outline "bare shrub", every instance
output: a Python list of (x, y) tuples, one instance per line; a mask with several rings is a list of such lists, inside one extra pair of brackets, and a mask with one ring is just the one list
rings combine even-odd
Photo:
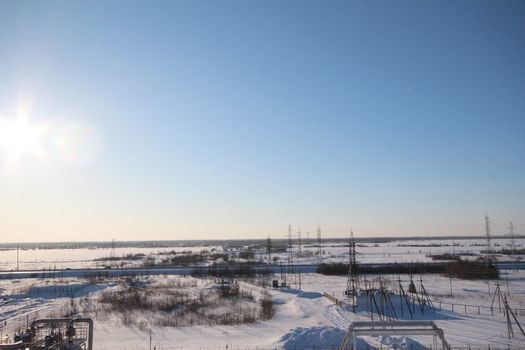
[[(107, 313), (118, 313), (121, 321), (125, 326), (134, 325), (142, 329), (148, 324), (164, 327), (174, 327), (198, 325), (230, 325), (255, 322), (270, 319), (274, 313), (272, 300), (270, 294), (263, 294), (260, 300), (254, 297), (252, 289), (246, 288), (240, 288), (238, 284), (226, 285), (222, 288), (217, 288), (208, 282), (207, 288), (196, 290), (197, 281), (181, 283), (163, 283), (149, 285), (139, 288), (123, 284), (119, 290), (108, 290), (100, 293), (95, 313), (99, 317), (107, 317)], [(178, 288), (173, 287), (177, 284), (187, 286)]]
[(126, 326), (130, 326), (133, 322), (133, 320), (132, 313), (129, 311), (123, 311), (121, 314), (121, 320), (122, 324)]
[(137, 327), (142, 331), (146, 331), (149, 325), (147, 321), (145, 320), (141, 320), (137, 323)]
[(263, 320), (267, 320), (272, 318), (273, 317), (275, 312), (274, 307), (273, 301), (271, 296), (268, 292), (264, 292), (260, 302), (261, 307), (260, 314), (261, 312), (261, 317)]

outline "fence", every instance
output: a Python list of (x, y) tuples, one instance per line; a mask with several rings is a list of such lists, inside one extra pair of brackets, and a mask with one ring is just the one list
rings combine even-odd
[[(436, 299), (432, 299), (432, 302), (436, 310), (441, 311), (449, 311), (469, 315), (469, 314), (494, 316), (498, 314), (505, 315), (505, 309), (503, 304), (497, 304), (492, 307), (491, 306), (467, 304), (448, 302)], [(330, 300), (340, 307), (346, 307), (350, 305), (331, 294), (323, 293), (324, 297)], [(512, 308), (516, 316), (525, 315), (525, 309), (521, 308)], [(411, 301), (416, 303), (419, 301), (415, 298), (408, 295)]]
[(324, 294), (323, 292), (323, 296), (330, 300), (340, 307), (347, 306), (345, 302), (345, 305), (341, 300), (337, 298), (333, 295), (329, 294), (325, 292)]
[[(265, 346), (261, 347), (255, 346), (228, 346), (194, 347), (176, 347), (151, 345), (153, 347), (134, 347), (128, 348), (124, 347), (120, 348), (110, 347), (98, 347), (102, 350), (175, 350), (337, 350), (339, 345), (335, 345), (328, 347), (319, 346), (301, 347), (271, 347)], [(490, 345), (483, 347), (478, 346), (456, 347), (451, 347), (451, 350), (525, 350), (525, 347), (492, 347)], [(376, 348), (358, 348), (355, 350), (372, 350)], [(386, 345), (383, 349), (389, 349)], [(431, 350), (431, 347), (427, 348)]]
[[(503, 304), (493, 306), (493, 307), (481, 305), (477, 305), (456, 303), (452, 303), (433, 299), (432, 301), (437, 310), (451, 311), (452, 312), (466, 314), (489, 315), (493, 316), (498, 313), (505, 314), (505, 309)], [(519, 314), (525, 314), (525, 309), (515, 308), (517, 309), (512, 308), (517, 318)]]

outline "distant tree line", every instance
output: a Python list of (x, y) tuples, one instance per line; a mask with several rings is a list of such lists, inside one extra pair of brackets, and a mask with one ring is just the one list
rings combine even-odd
[(456, 278), (475, 280), (480, 279), (499, 279), (499, 271), (496, 265), (489, 260), (483, 259), (481, 258), (476, 260), (463, 260), (459, 259), (453, 262), (447, 263), (447, 269), (446, 274)]
[(264, 275), (268, 275), (273, 274), (273, 271), (269, 269), (257, 270), (253, 267), (248, 265), (241, 265), (228, 266), (222, 265), (203, 267), (196, 267), (192, 269), (191, 275), (194, 277), (204, 277), (208, 276), (224, 278), (247, 278), (259, 276)]
[[(468, 260), (457, 259), (446, 263), (419, 263), (403, 264), (397, 263), (381, 265), (364, 265), (356, 264), (355, 268), (358, 274), (419, 274), (436, 273), (463, 279), (499, 279), (499, 271), (496, 265), (491, 262), (484, 259)], [(319, 265), (317, 269), (317, 273), (328, 275), (348, 275), (349, 265), (346, 263), (329, 263)]]

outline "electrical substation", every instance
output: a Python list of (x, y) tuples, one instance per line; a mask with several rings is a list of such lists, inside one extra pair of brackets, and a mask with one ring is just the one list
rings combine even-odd
[(61, 350), (93, 350), (93, 321), (89, 318), (54, 318), (50, 319), (40, 319), (33, 321), (27, 329), (16, 332), (12, 340), (8, 338), (0, 343), (0, 349), (23, 350), (42, 350), (46, 349)]

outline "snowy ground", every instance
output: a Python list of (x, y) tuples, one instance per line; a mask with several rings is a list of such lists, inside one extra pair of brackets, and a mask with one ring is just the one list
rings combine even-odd
[[(276, 307), (276, 314), (272, 320), (236, 326), (201, 326), (174, 328), (151, 328), (152, 343), (157, 348), (199, 349), (250, 348), (280, 348), (291, 349), (316, 348), (337, 349), (351, 321), (370, 321), (370, 316), (364, 301), (356, 314), (346, 307), (339, 307), (321, 294), (330, 293), (343, 300), (342, 292), (346, 286), (346, 278), (303, 273), (301, 287), (288, 290), (271, 290)], [(448, 278), (435, 275), (424, 275), (422, 281), (438, 309), (434, 312), (427, 309), (423, 315), (419, 314), (414, 318), (433, 320), (444, 329), (446, 338), (454, 348), (513, 348), (524, 347), (525, 339), (514, 324), (516, 338), (508, 340), (506, 319), (496, 305), (493, 317), (489, 308), (492, 298), (487, 288), (493, 293), (495, 285), (480, 281), (452, 280), (452, 295), (450, 295), (450, 282)], [(11, 334), (18, 327), (22, 327), (34, 317), (55, 316), (68, 306), (71, 293), (79, 300), (86, 297), (94, 298), (106, 288), (112, 288), (112, 284), (101, 284), (91, 285), (79, 280), (66, 280), (35, 284), (34, 280), (8, 280), (0, 282), (3, 300), (0, 305), (0, 320), (7, 320), (7, 325), (3, 327), (2, 332)], [(117, 317), (107, 317), (95, 321), (95, 349), (148, 349), (150, 328), (124, 327)], [(508, 276), (508, 290), (506, 279), (501, 280), (501, 291), (505, 294), (509, 293), (509, 303), (513, 309), (518, 309), (518, 317), (525, 314), (525, 271), (511, 271)], [(427, 338), (394, 338), (390, 337), (368, 338), (359, 340), (371, 348), (380, 348), (389, 344), (414, 349), (420, 346), (428, 349), (432, 340)], [(382, 281), (393, 290), (398, 290), (398, 276), (387, 276)], [(399, 276), (404, 289), (408, 290), (409, 276)], [(443, 303), (456, 303), (455, 312), (450, 311), (450, 305), (443, 304), (441, 312), (438, 307), (439, 300)], [(191, 278), (175, 276), (160, 277), (153, 277), (158, 280)], [(414, 282), (419, 286), (419, 276), (414, 276)], [(367, 276), (368, 281), (374, 280), (375, 276)], [(468, 304), (467, 314), (462, 304)], [(478, 316), (477, 305), (482, 307)], [(405, 309), (405, 319), (410, 319)]]
[[(124, 326), (118, 317), (99, 317), (95, 316), (95, 349), (149, 349), (150, 334), (155, 349), (292, 349), (337, 349), (352, 321), (370, 321), (369, 305), (362, 296), (356, 314), (347, 307), (339, 307), (322, 294), (326, 293), (343, 300), (347, 277), (326, 276), (313, 273), (301, 275), (301, 285), (295, 284), (288, 290), (270, 290), (277, 310), (273, 319), (249, 324), (230, 326), (156, 327), (146, 322), (140, 328)], [(506, 318), (499, 308), (499, 299), (495, 298), (494, 309), (490, 308), (496, 286), (494, 282), (458, 280), (436, 275), (413, 276), (416, 286), (420, 287), (420, 277), (437, 310), (415, 313), (414, 319), (433, 320), (444, 329), (446, 338), (453, 348), (512, 349), (525, 348), (525, 338), (513, 322), (514, 338), (508, 339)], [(12, 337), (16, 329), (25, 327), (32, 319), (53, 316), (60, 316), (70, 311), (72, 295), (77, 306), (88, 300), (95, 301), (103, 291), (117, 287), (117, 281), (92, 283), (84, 279), (34, 279), (0, 280), (0, 339), (7, 334)], [(429, 255), (450, 252), (476, 254), (483, 248), (484, 240), (393, 241), (386, 243), (358, 244), (358, 262), (391, 262), (430, 261)], [(21, 268), (44, 269), (57, 264), (57, 268), (95, 266), (94, 259), (109, 256), (110, 249), (26, 250), (20, 252)], [(517, 312), (518, 319), (525, 325), (525, 270), (503, 271), (499, 289), (508, 298), (510, 306)], [(427, 337), (365, 337), (359, 340), (358, 345), (365, 348), (403, 348), (407, 349), (428, 348), (433, 341)], [(323, 261), (347, 261), (348, 248), (341, 244), (328, 244), (323, 247)], [(399, 279), (406, 292), (411, 276), (385, 275), (380, 282), (396, 293), (399, 289)], [(172, 248), (117, 248), (117, 255), (134, 254), (157, 254)], [(16, 266), (16, 250), (0, 251), (0, 269), (9, 270)], [(180, 276), (149, 276), (153, 281), (162, 282), (192, 278)], [(401, 317), (400, 299), (393, 299), (398, 318), (410, 319), (406, 309)], [(499, 239), (494, 241), (495, 248), (508, 247), (509, 240)], [(316, 256), (298, 259), (298, 263), (318, 262)], [(367, 281), (379, 286), (378, 276), (366, 276)], [(178, 249), (199, 252), (203, 247), (181, 247)], [(519, 249), (523, 247), (524, 239), (517, 241)], [(317, 247), (302, 247), (314, 252)], [(286, 259), (285, 255), (280, 253), (279, 258)], [(263, 288), (249, 284), (250, 288)]]
[[(485, 249), (486, 240), (480, 239), (456, 239), (403, 240), (374, 243), (357, 243), (357, 260), (362, 263), (423, 262), (432, 261), (430, 255), (449, 253), (478, 255), (481, 250)], [(19, 269), (26, 270), (57, 269), (71, 268), (100, 267), (109, 263), (95, 260), (109, 257), (111, 253), (110, 248), (84, 249), (28, 249), (19, 251)], [(142, 254), (153, 257), (158, 261), (163, 257), (162, 253), (170, 251), (189, 251), (197, 253), (204, 249), (210, 251), (222, 252), (225, 248), (221, 246), (187, 246), (183, 247), (145, 248), (132, 247), (115, 249), (116, 256), (121, 257), (131, 254)], [(335, 243), (325, 242), (322, 247), (323, 257), (323, 262), (334, 262), (345, 261), (348, 254), (348, 248), (346, 243)], [(17, 249), (8, 250), (0, 250), (0, 271), (16, 270), (17, 265)], [(303, 257), (297, 257), (295, 262), (304, 264), (318, 263), (317, 247), (311, 240), (310, 244), (304, 244), (301, 248)], [(492, 240), (493, 249), (510, 248), (510, 239), (497, 238)], [(271, 254), (281, 261), (287, 261), (287, 252)], [(517, 248), (523, 248), (525, 244), (525, 238), (516, 238), (516, 244)], [(266, 259), (266, 252), (262, 249), (256, 253), (256, 258)], [(143, 261), (126, 261), (129, 266), (138, 265)], [(508, 256), (498, 256), (498, 260), (502, 261), (509, 260)], [(300, 250), (296, 244), (293, 249), (296, 253)]]

